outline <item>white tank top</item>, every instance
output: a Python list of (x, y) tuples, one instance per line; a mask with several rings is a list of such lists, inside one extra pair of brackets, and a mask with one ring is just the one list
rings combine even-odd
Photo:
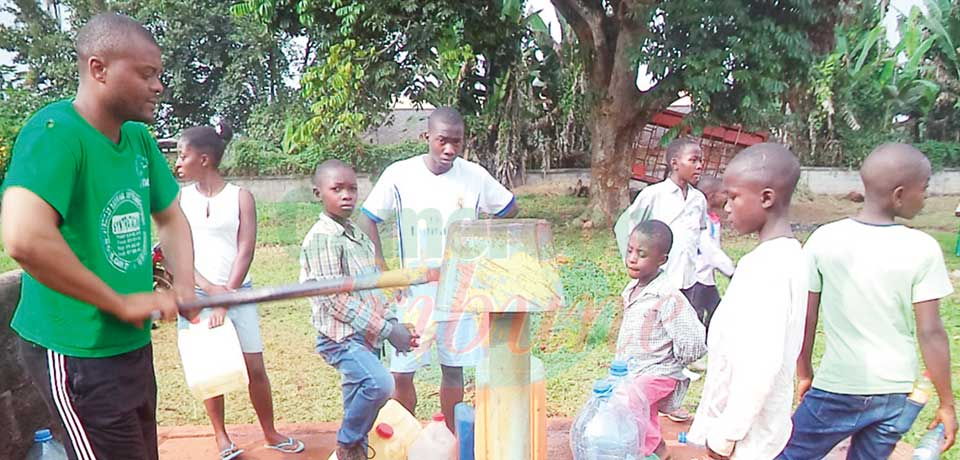
[[(209, 198), (200, 193), (195, 184), (183, 188), (181, 192), (180, 205), (190, 225), (193, 238), (195, 269), (205, 278), (212, 283), (224, 286), (228, 281), (233, 264), (238, 252), (238, 234), (240, 217), (239, 198), (240, 187), (227, 183), (218, 194)], [(248, 271), (243, 283), (248, 283), (252, 280)]]

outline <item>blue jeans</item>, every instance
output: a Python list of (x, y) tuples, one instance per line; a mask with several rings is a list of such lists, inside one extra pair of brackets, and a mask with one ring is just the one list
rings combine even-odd
[(847, 456), (847, 460), (875, 460), (888, 458), (903, 435), (909, 431), (923, 406), (909, 400), (906, 394), (862, 395), (845, 395), (827, 392), (813, 388), (805, 396), (793, 415), (793, 435), (778, 460), (801, 460), (820, 459), (845, 438), (852, 437), (852, 442)]
[(326, 362), (338, 370), (341, 374), (344, 411), (342, 423), (337, 435), (338, 443), (345, 446), (351, 446), (362, 443), (366, 447), (367, 436), (380, 410), (392, 395), (394, 391), (394, 379), (380, 361), (376, 353), (366, 345), (361, 334), (355, 334), (342, 342), (338, 343), (322, 335), (318, 335), (316, 349)]

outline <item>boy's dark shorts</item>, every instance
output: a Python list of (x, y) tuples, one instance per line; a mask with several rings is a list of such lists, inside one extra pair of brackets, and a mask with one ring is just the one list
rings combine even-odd
[(70, 460), (88, 460), (135, 459), (158, 460), (156, 413), (156, 385), (151, 344), (124, 354), (105, 358), (84, 358), (68, 357), (20, 338), (20, 352), (22, 363), (46, 402), (54, 420), (60, 421), (66, 437), (62, 440)]
[(700, 320), (705, 326), (709, 326), (709, 322), (721, 300), (718, 289), (715, 285), (706, 285), (698, 282), (689, 288), (681, 291), (691, 304), (696, 312)]

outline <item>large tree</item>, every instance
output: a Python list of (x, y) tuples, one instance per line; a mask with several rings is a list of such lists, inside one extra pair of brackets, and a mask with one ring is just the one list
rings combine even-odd
[[(755, 114), (771, 101), (780, 99), (789, 89), (808, 77), (808, 68), (817, 53), (831, 49), (837, 2), (814, 0), (757, 1), (741, 0), (681, 0), (659, 1), (605, 0), (552, 0), (556, 9), (575, 31), (584, 60), (588, 89), (594, 97), (590, 116), (592, 171), (591, 210), (586, 219), (609, 224), (628, 199), (625, 192), (633, 158), (627, 153), (636, 133), (657, 113), (683, 94), (691, 96), (694, 107), (692, 126), (710, 120), (733, 120), (744, 123), (757, 122)], [(637, 83), (641, 63), (653, 84), (641, 90)]]
[(23, 66), (24, 70), (0, 69), (0, 82), (7, 82), (35, 93), (51, 97), (67, 97), (76, 90), (76, 68), (73, 38), (75, 31), (92, 16), (103, 11), (117, 11), (138, 19), (154, 32), (163, 52), (165, 93), (162, 98), (157, 128), (160, 135), (175, 135), (185, 127), (209, 123), (212, 116), (222, 116), (242, 129), (252, 105), (273, 100), (284, 93), (284, 79), (288, 74), (287, 39), (267, 30), (254, 20), (230, 15), (230, 3), (217, 0), (64, 0), (41, 2), (34, 0), (18, 0), (2, 8), (14, 18), (13, 25), (0, 25), (0, 48), (15, 53), (14, 62)]

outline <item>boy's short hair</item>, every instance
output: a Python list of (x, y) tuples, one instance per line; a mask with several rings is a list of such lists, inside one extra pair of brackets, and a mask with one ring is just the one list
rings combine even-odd
[(731, 160), (726, 169), (725, 174), (736, 174), (761, 186), (772, 188), (781, 196), (785, 198), (784, 203), (789, 204), (801, 174), (800, 162), (793, 153), (784, 145), (776, 143), (758, 143), (741, 151)]
[(700, 148), (699, 143), (688, 137), (680, 137), (675, 139), (668, 144), (666, 148), (666, 161), (668, 166), (671, 164), (673, 159), (677, 158), (685, 151), (689, 148)]
[(661, 252), (661, 255), (667, 255), (672, 248), (673, 238), (672, 230), (667, 224), (659, 220), (651, 219), (639, 223), (631, 232), (631, 236), (635, 233), (645, 236), (651, 241), (656, 249)]
[(699, 181), (696, 186), (697, 189), (701, 191), (704, 195), (708, 197), (712, 194), (716, 193), (722, 189), (722, 181), (718, 178), (714, 176), (703, 176)]
[(354, 171), (350, 165), (338, 159), (329, 159), (319, 164), (316, 168), (312, 177), (312, 181), (315, 186), (320, 186), (328, 173), (334, 170), (341, 169), (345, 169), (350, 171)]
[(459, 126), (464, 126), (464, 120), (461, 114), (455, 109), (451, 107), (439, 107), (432, 112), (428, 118), (428, 131), (433, 131), (433, 130), (437, 124), (441, 124), (452, 127)]

